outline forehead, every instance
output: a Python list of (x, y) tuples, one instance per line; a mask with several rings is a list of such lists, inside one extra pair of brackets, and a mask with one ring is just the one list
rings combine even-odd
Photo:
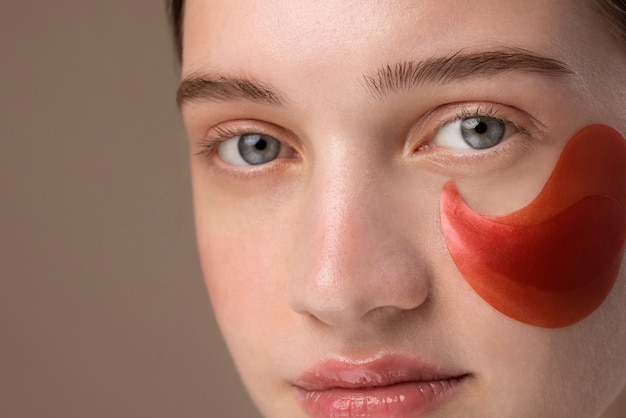
[(514, 0), (477, 0), (473, 1), (437, 0), (354, 1), (256, 0), (189, 0), (186, 8), (183, 71), (210, 66), (237, 66), (256, 69), (284, 67), (298, 68), (305, 65), (313, 73), (339, 66), (344, 68), (408, 56), (415, 59), (447, 54), (468, 48), (505, 46), (518, 47), (554, 53), (562, 53), (578, 34), (584, 33), (581, 5), (573, 0), (529, 0), (522, 2)]

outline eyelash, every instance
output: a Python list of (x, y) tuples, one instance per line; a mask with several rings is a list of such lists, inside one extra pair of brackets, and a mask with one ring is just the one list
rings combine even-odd
[(199, 141), (200, 149), (195, 155), (202, 158), (210, 157), (215, 153), (219, 145), (224, 141), (231, 138), (248, 134), (258, 133), (251, 129), (243, 129), (220, 126), (214, 127), (214, 134), (210, 137), (204, 137)]
[[(412, 132), (420, 132), (414, 136), (418, 138), (407, 142), (405, 151), (413, 155), (421, 155), (426, 158), (433, 159), (443, 164), (474, 163), (483, 158), (490, 158), (497, 154), (508, 151), (510, 147), (510, 137), (519, 135), (528, 138), (537, 139), (541, 137), (543, 125), (531, 115), (519, 109), (497, 103), (452, 103), (437, 107), (421, 118), (419, 122), (415, 124), (408, 136), (413, 137)], [(448, 124), (461, 120), (475, 117), (496, 119), (513, 129), (512, 133), (498, 145), (487, 149), (465, 150), (453, 150), (449, 148), (436, 146), (431, 143), (439, 132)], [(531, 141), (525, 141), (520, 145), (531, 146)]]
[(446, 123), (449, 123), (454, 121), (460, 119), (475, 117), (491, 117), (500, 120), (504, 122), (509, 122), (506, 120), (504, 120), (499, 117), (500, 112), (492, 105), (483, 109), (480, 104), (476, 109), (472, 111), (469, 107), (464, 105), (459, 109), (455, 113)]
[(504, 123), (509, 124), (514, 127), (517, 132), (528, 134), (529, 133), (528, 129), (518, 123), (511, 117), (502, 116), (502, 113), (510, 113), (502, 110), (503, 106), (496, 104), (480, 104), (475, 106), (463, 104), (458, 108), (454, 109), (454, 113), (450, 116), (445, 118), (439, 122), (434, 130), (434, 133), (447, 124), (462, 119), (478, 117), (492, 118)]
[[(421, 138), (429, 138), (424, 141), (420, 141), (421, 145), (416, 148), (417, 152), (428, 150), (430, 141), (439, 130), (445, 125), (461, 119), (476, 117), (487, 117), (496, 119), (513, 127), (516, 133), (531, 135), (531, 130), (516, 122), (515, 118), (506, 116), (511, 112), (502, 110), (506, 106), (493, 103), (488, 104), (448, 104), (435, 109), (425, 116), (416, 128), (420, 130), (424, 124), (435, 124), (426, 134), (420, 134)], [(210, 136), (206, 136), (200, 139), (199, 144), (200, 150), (194, 154), (201, 158), (208, 158), (213, 156), (217, 151), (218, 146), (224, 141), (238, 136), (261, 133), (277, 137), (279, 136), (270, 134), (267, 129), (260, 129), (254, 126), (242, 127), (235, 127), (221, 125), (213, 128)], [(475, 152), (473, 154), (485, 154), (497, 152), (500, 146)], [(453, 112), (441, 118), (435, 116), (451, 106)], [(537, 121), (523, 111), (516, 110), (530, 120), (532, 125)]]

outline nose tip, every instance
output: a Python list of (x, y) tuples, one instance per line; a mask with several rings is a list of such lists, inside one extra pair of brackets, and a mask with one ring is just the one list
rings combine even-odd
[[(370, 235), (375, 232), (368, 228), (355, 232), (354, 227), (355, 218), (345, 221), (352, 224), (353, 233), (341, 233), (341, 239), (328, 240), (316, 246), (311, 244), (306, 246), (307, 260), (292, 270), (292, 275), (288, 283), (287, 294), (288, 303), (293, 311), (316, 319), (330, 326), (339, 327), (351, 326), (363, 321), (374, 311), (388, 315), (417, 308), (424, 303), (429, 292), (429, 284), (427, 268), (414, 248), (388, 231), (376, 239)], [(377, 228), (377, 234), (383, 233)]]

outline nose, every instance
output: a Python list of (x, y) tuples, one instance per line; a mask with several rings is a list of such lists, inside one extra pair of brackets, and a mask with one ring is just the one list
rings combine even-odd
[[(351, 326), (363, 321), (374, 311), (390, 314), (414, 309), (423, 304), (429, 293), (428, 269), (423, 256), (415, 242), (416, 225), (407, 228), (406, 221), (412, 216), (402, 204), (402, 197), (385, 189), (385, 176), (363, 176), (363, 172), (357, 174), (348, 170), (340, 174), (327, 170), (307, 185), (306, 198), (302, 200), (300, 223), (295, 229), (297, 235), (293, 241), (297, 243), (292, 250), (290, 275), (287, 287), (287, 300), (292, 310), (304, 315), (311, 316), (328, 325), (338, 327)], [(416, 215), (410, 222), (420, 218)]]

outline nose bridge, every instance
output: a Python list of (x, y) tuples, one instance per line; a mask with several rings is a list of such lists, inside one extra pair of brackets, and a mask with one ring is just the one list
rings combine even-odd
[[(342, 270), (347, 269), (357, 273), (350, 265), (359, 258), (358, 255), (368, 243), (355, 239), (366, 232), (364, 223), (373, 216), (373, 208), (368, 196), (372, 194), (366, 182), (356, 179), (354, 173), (359, 170), (355, 167), (351, 169), (348, 164), (344, 164), (341, 170), (336, 173), (327, 170), (318, 181), (313, 183), (310, 196), (311, 222), (311, 231), (312, 245), (319, 249), (319, 258), (310, 260), (318, 265), (323, 277), (329, 280), (337, 275)], [(367, 177), (369, 173), (365, 172), (363, 177)], [(330, 272), (329, 269), (338, 271)]]
[(385, 175), (348, 156), (343, 159), (319, 168), (312, 176), (307, 188), (302, 210), (304, 214), (295, 251), (297, 263), (292, 268), (288, 286), (288, 300), (293, 310), (309, 314), (330, 325), (342, 325), (357, 323), (370, 311), (383, 307), (391, 307), (404, 310), (416, 307), (425, 299), (427, 291), (425, 277), (420, 277), (423, 266), (417, 265), (411, 244), (403, 235), (393, 217), (393, 206), (387, 197), (383, 197), (386, 186)]

